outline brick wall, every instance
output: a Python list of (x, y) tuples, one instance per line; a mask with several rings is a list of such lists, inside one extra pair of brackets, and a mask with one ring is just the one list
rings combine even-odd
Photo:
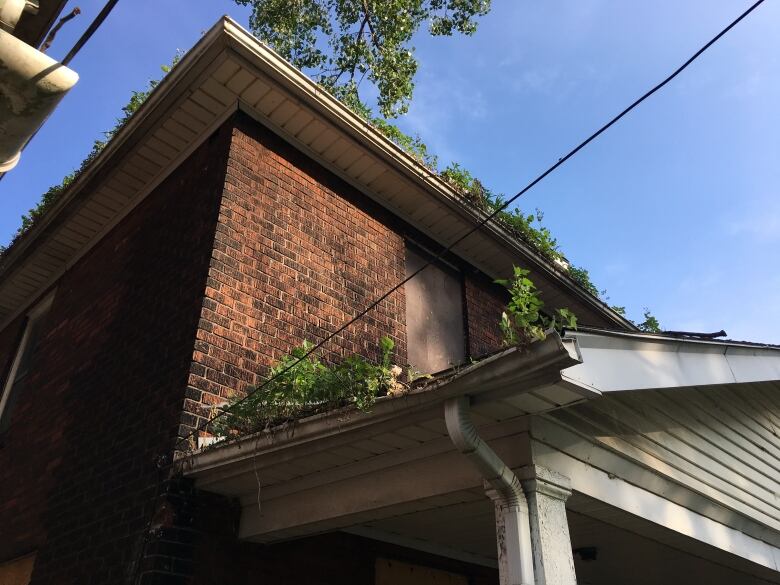
[[(124, 583), (134, 575), (148, 521), (156, 528), (141, 565), (145, 583), (185, 583), (194, 563), (210, 559), (212, 571), (255, 571), (248, 545), (235, 545), (235, 511), (230, 503), (196, 493), (179, 481), (162, 481), (154, 460), (171, 452), (174, 435), (183, 436), (208, 414), (210, 406), (258, 381), (271, 363), (305, 340), (316, 342), (404, 277), (404, 240), (413, 230), (256, 123), (240, 115), (230, 121), (60, 280), (35, 363), (29, 391), (18, 399), (9, 431), (0, 441), (0, 561), (39, 549), (32, 583)], [(327, 359), (354, 353), (376, 357), (378, 338), (388, 334), (396, 341), (396, 363), (406, 363), (404, 290), (400, 290), (326, 348)], [(470, 354), (479, 355), (498, 347), (497, 322), (503, 302), (500, 288), (464, 269)], [(371, 545), (333, 535), (311, 566), (341, 573), (333, 559), (356, 556), (350, 545), (364, 552), (350, 561), (366, 564)], [(297, 554), (292, 546), (265, 549), (269, 582), (284, 582), (281, 560)], [(0, 366), (7, 366), (19, 338), (21, 319), (0, 331)], [(235, 546), (246, 556), (234, 557)]]
[[(404, 277), (405, 237), (411, 233), (417, 241), (427, 239), (250, 118), (240, 115), (236, 119), (216, 237), (189, 380), (188, 398), (182, 422), (183, 435), (205, 422), (211, 408), (260, 381), (270, 365), (305, 340), (315, 343), (353, 316)], [(396, 343), (395, 362), (406, 364), (405, 313), (404, 296), (402, 288), (324, 348), (326, 359), (357, 353), (375, 358), (379, 337), (389, 335)], [(480, 275), (469, 276), (465, 284), (470, 355), (477, 357), (501, 347), (498, 323), (505, 300), (502, 289)]]
[(508, 299), (507, 291), (502, 287), (492, 282), (484, 275), (476, 274), (467, 274), (465, 280), (465, 296), (469, 352), (472, 357), (477, 358), (498, 350), (502, 347), (502, 336), (499, 324)]
[[(60, 279), (26, 389), (19, 397), (0, 449), (0, 560), (38, 549), (32, 584), (113, 584), (130, 582), (158, 485), (155, 458), (170, 451), (179, 423), (223, 185), (230, 130), (217, 132), (118, 226)], [(0, 332), (0, 364), (7, 365), (19, 335), (18, 322)]]
[[(404, 277), (404, 242), (392, 217), (355, 190), (250, 119), (240, 116), (233, 135), (225, 188), (192, 367), (185, 425), (192, 426), (198, 417), (207, 416), (206, 406), (219, 402), (257, 382), (269, 365), (306, 340), (316, 343)], [(326, 359), (356, 353), (376, 358), (378, 340), (385, 334), (395, 339), (397, 363), (406, 363), (404, 291), (400, 289), (364, 318), (325, 347)]]

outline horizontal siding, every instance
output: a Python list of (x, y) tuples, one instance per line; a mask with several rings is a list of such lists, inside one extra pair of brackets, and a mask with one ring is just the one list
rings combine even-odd
[[(589, 442), (612, 451), (725, 507), (774, 529), (780, 530), (780, 412), (778, 401), (780, 385), (770, 383), (699, 388), (613, 393), (600, 399), (549, 414), (545, 419), (562, 426), (582, 437), (584, 443)], [(562, 442), (554, 447), (593, 464), (570, 441), (566, 445)], [(555, 444), (557, 434), (547, 431), (544, 440)]]

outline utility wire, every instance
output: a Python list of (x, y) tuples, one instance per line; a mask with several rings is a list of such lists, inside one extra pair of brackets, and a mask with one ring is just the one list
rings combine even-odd
[(87, 29), (68, 53), (61, 62), (66, 67), (69, 63), (92, 36), (100, 26), (118, 2), (118, 0), (109, 0)]
[[(579, 144), (513, 196), (446, 247), (433, 258), (377, 298), (364, 309), (343, 324), (286, 367), (264, 382), (231, 406), (233, 407), (244, 402), (282, 375), (294, 368), (328, 342), (357, 322), (391, 295), (430, 266), (439, 261), (459, 244), (482, 228), (515, 201), (531, 189), (648, 98), (666, 85), (676, 77), (708, 49), (765, 1), (758, 0), (738, 17), (709, 41), (673, 72)], [(177, 445), (182, 442), (187, 441), (202, 429), (199, 424), (194, 430), (177, 441)], [(230, 407), (228, 407), (214, 417), (210, 422), (230, 413)]]

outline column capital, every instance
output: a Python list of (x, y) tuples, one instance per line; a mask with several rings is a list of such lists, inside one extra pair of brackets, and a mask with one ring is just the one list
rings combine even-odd
[(521, 484), (526, 495), (537, 492), (547, 496), (566, 501), (571, 494), (571, 482), (569, 478), (557, 472), (538, 465), (531, 465), (520, 468), (516, 474)]

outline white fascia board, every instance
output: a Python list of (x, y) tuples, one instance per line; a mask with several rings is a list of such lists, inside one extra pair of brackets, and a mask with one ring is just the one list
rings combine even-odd
[(605, 393), (629, 390), (654, 389), (772, 381), (780, 380), (780, 350), (753, 346), (730, 345), (722, 342), (704, 342), (626, 334), (616, 335), (585, 332), (568, 332), (567, 336), (576, 340), (582, 356), (582, 363), (566, 369), (564, 379), (571, 382), (588, 386)]

